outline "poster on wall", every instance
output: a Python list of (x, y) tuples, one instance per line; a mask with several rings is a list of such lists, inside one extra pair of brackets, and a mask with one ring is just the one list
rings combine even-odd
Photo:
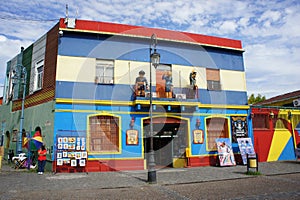
[(220, 166), (232, 166), (236, 165), (235, 159), (234, 156), (232, 149), (232, 146), (229, 138), (218, 138), (214, 141), (216, 141), (217, 145), (218, 154), (220, 163)]
[(236, 143), (237, 142), (237, 138), (246, 138), (248, 137), (248, 133), (247, 118), (246, 116), (240, 117), (242, 116), (238, 116), (236, 117), (231, 117), (231, 121), (232, 135), (232, 142)]
[(126, 144), (129, 145), (138, 145), (138, 130), (130, 129), (131, 130), (127, 130), (126, 133)]
[(242, 158), (244, 166), (246, 163), (247, 165), (247, 154), (255, 154), (254, 148), (252, 142), (251, 138), (237, 138), (239, 148)]
[(57, 164), (58, 166), (62, 166), (63, 164), (63, 159), (57, 159)]
[(194, 144), (203, 144), (204, 140), (204, 137), (203, 130), (194, 130), (193, 133), (193, 138), (194, 136), (193, 142), (194, 140)]
[(81, 159), (79, 162), (79, 164), (82, 168), (83, 167), (87, 164), (86, 163), (85, 159)]
[(18, 131), (17, 130), (13, 130), (12, 135), (12, 142), (17, 142), (17, 135)]

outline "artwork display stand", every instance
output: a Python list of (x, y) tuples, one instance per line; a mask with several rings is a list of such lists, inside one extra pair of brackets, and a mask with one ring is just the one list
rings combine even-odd
[(86, 148), (86, 139), (85, 137), (77, 136), (72, 136), (58, 135), (56, 138), (56, 142), (54, 158), (55, 159), (54, 163), (54, 173), (61, 172), (84, 172), (88, 173), (86, 169), (87, 169), (87, 165), (88, 155)]

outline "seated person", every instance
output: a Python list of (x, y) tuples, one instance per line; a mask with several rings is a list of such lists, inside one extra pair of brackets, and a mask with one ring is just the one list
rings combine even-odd
[(146, 78), (144, 77), (145, 73), (142, 69), (139, 73), (139, 75), (136, 79), (135, 84), (135, 88), (136, 96), (145, 97), (145, 89), (148, 89), (148, 83)]

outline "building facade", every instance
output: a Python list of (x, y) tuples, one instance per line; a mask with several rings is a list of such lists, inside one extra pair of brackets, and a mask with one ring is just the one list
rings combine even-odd
[[(155, 159), (156, 165), (162, 167), (178, 167), (216, 165), (217, 158), (216, 138), (230, 138), (233, 149), (239, 160), (237, 137), (252, 137), (252, 126), (247, 99), (245, 73), (241, 41), (196, 34), (126, 25), (71, 19), (62, 19), (49, 32), (8, 62), (7, 67), (3, 103), (0, 109), (1, 115), (0, 119), (8, 132), (6, 137), (6, 151), (16, 148), (15, 138), (17, 134), (20, 116), (22, 88), (12, 82), (12, 73), (21, 63), (27, 70), (24, 130), (28, 132), (38, 126), (42, 127), (42, 135), (48, 151), (48, 167), (55, 171), (102, 171), (146, 169), (150, 147), (149, 89), (150, 67), (152, 68), (153, 114), (153, 124)], [(151, 34), (157, 35), (157, 51), (161, 57), (160, 65), (155, 69), (150, 63), (149, 47)], [(141, 81), (144, 85), (140, 89)]]
[(300, 98), (300, 90), (285, 94), (284, 94), (268, 99), (264, 101), (251, 106), (251, 114), (253, 123), (253, 127), (254, 147), (258, 154), (259, 162), (270, 161), (275, 161), (292, 160), (296, 159), (296, 154), (295, 150), (300, 144), (300, 110), (298, 102)]

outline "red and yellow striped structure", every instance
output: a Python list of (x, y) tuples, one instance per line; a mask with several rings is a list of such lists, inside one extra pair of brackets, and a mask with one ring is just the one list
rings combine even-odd
[[(295, 159), (295, 149), (297, 145), (300, 141), (299, 129), (300, 121), (300, 110), (294, 110), (275, 108), (252, 108), (252, 114), (254, 142), (254, 146), (255, 150), (258, 154), (260, 162), (267, 161), (291, 160)], [(259, 121), (264, 121), (266, 127), (259, 126), (256, 124), (256, 120)]]

